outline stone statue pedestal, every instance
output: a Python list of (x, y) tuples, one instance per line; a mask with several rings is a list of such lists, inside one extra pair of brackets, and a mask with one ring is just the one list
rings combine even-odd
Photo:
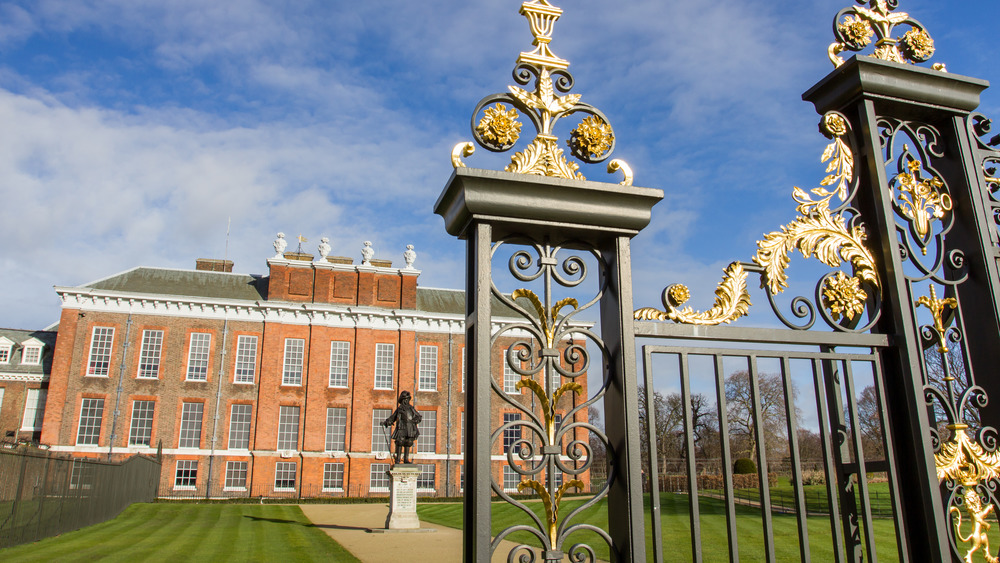
[(391, 478), (390, 487), (390, 511), (386, 521), (386, 529), (420, 529), (420, 522), (416, 512), (417, 499), (417, 480), (420, 473), (419, 467), (414, 464), (397, 464), (388, 472)]

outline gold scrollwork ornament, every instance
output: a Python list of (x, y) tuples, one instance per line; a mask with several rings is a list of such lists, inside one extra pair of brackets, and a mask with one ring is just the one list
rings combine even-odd
[(675, 284), (667, 288), (664, 301), (665, 311), (660, 311), (654, 308), (642, 308), (635, 311), (634, 318), (638, 320), (668, 320), (683, 324), (714, 325), (731, 322), (747, 314), (751, 305), (750, 296), (746, 286), (747, 273), (739, 262), (733, 262), (724, 272), (723, 280), (716, 290), (716, 299), (713, 307), (707, 311), (697, 312), (690, 307), (679, 308), (691, 297), (688, 288), (682, 284)]
[[(842, 40), (831, 43), (828, 49), (828, 56), (836, 68), (844, 64), (844, 59), (838, 55), (845, 50), (859, 51), (870, 45), (873, 39), (877, 38), (873, 55), (877, 59), (900, 63), (909, 63), (924, 62), (932, 56), (935, 50), (933, 39), (922, 27), (905, 12), (894, 12), (890, 9), (886, 0), (868, 0), (869, 7), (854, 6), (837, 25), (837, 31)], [(899, 25), (909, 25), (910, 29), (899, 38), (892, 37), (893, 29)], [(936, 64), (934, 69), (944, 71), (944, 65)]]

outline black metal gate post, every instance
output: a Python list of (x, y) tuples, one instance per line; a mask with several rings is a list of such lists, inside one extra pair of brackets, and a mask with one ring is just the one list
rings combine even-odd
[[(587, 375), (590, 381), (605, 381), (604, 402), (610, 467), (608, 485), (593, 498), (608, 497), (610, 550), (622, 561), (645, 561), (645, 539), (638, 439), (637, 371), (633, 330), (629, 242), (650, 220), (652, 206), (664, 197), (662, 190), (458, 167), (435, 205), (435, 213), (443, 216), (448, 233), (467, 240), (467, 347), (471, 350), (466, 373), (469, 391), (467, 399), (465, 530), (464, 555), (466, 561), (487, 561), (491, 555), (490, 491), (503, 492), (492, 478), (490, 456), (496, 436), (491, 434), (491, 395), (493, 362), (491, 355), (491, 300), (500, 296), (491, 293), (491, 245), (504, 241), (530, 242), (547, 247), (563, 245), (595, 254), (602, 263), (600, 310), (604, 358), (595, 358)], [(564, 554), (561, 543), (545, 546), (545, 560), (561, 560)], [(554, 253), (541, 258), (540, 267), (555, 266)], [(542, 456), (559, 456), (558, 447), (540, 448)], [(587, 458), (586, 468), (594, 461)]]
[[(889, 427), (896, 445), (896, 465), (908, 469), (898, 473), (910, 552), (924, 554), (931, 560), (951, 560), (953, 540), (950, 536), (950, 498), (943, 501), (934, 456), (947, 435), (938, 436), (939, 423), (949, 422), (948, 431), (964, 433), (962, 407), (946, 420), (938, 420), (930, 389), (948, 387), (948, 379), (937, 381), (927, 375), (926, 358), (933, 345), (945, 350), (945, 339), (965, 339), (961, 347), (973, 350), (990, 348), (995, 355), (998, 331), (996, 301), (982, 299), (984, 289), (997, 284), (983, 258), (984, 218), (974, 216), (981, 203), (968, 188), (979, 183), (971, 176), (970, 151), (963, 124), (970, 111), (978, 106), (980, 92), (988, 85), (984, 81), (913, 66), (858, 56), (847, 61), (802, 96), (822, 114), (834, 110), (845, 114), (858, 136), (859, 211), (868, 224), (867, 238), (883, 282), (881, 315), (876, 331), (894, 336), (894, 345), (881, 350), (888, 393)], [(970, 296), (948, 332), (950, 317), (945, 301), (954, 309), (968, 279), (980, 280), (968, 288)], [(934, 331), (920, 319), (917, 307), (934, 301)], [(968, 365), (967, 389), (975, 387), (974, 365)], [(934, 288), (943, 288), (943, 300), (938, 300)]]

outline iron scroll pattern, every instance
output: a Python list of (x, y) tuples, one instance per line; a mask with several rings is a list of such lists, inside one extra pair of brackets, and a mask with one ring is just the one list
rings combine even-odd
[(979, 166), (986, 200), (994, 226), (992, 243), (995, 247), (1000, 245), (1000, 134), (993, 134), (992, 121), (980, 113), (973, 113), (968, 121), (969, 134), (974, 146), (977, 167)]
[[(871, 329), (879, 319), (881, 307), (881, 284), (876, 270), (874, 257), (866, 245), (866, 232), (859, 210), (854, 206), (859, 186), (854, 164), (855, 145), (849, 121), (839, 112), (827, 112), (820, 121), (820, 131), (831, 140), (820, 158), (826, 165), (826, 175), (818, 186), (808, 191), (794, 186), (792, 197), (797, 203), (798, 217), (778, 230), (764, 235), (751, 262), (734, 262), (725, 269), (723, 279), (716, 291), (716, 301), (711, 309), (701, 312), (683, 306), (691, 294), (684, 284), (672, 284), (662, 292), (663, 311), (648, 307), (635, 310), (636, 320), (667, 320), (684, 324), (715, 325), (732, 322), (747, 314), (752, 304), (746, 282), (750, 273), (757, 274), (772, 311), (786, 327), (798, 330), (811, 330), (819, 319), (836, 331), (864, 333)], [(815, 284), (813, 297), (797, 296), (790, 300), (790, 312), (785, 314), (776, 299), (789, 285), (786, 271), (795, 250), (806, 258), (813, 257), (834, 270), (822, 275)], [(850, 264), (850, 274), (843, 271)]]
[(977, 384), (968, 354), (962, 301), (957, 288), (969, 279), (963, 250), (949, 246), (948, 235), (957, 220), (952, 210), (951, 190), (945, 177), (936, 167), (947, 158), (942, 135), (936, 127), (923, 123), (882, 117), (876, 120), (884, 166), (893, 203), (895, 228), (913, 323), (918, 329), (922, 350), (920, 357), (924, 400), (933, 416), (928, 430), (934, 450), (935, 464), (950, 522), (948, 531), (954, 556), (971, 563), (977, 550), (987, 562), (998, 561), (991, 553), (986, 531), (991, 525), (987, 520), (997, 504), (1000, 473), (1000, 457), (996, 429), (980, 424), (977, 411), (989, 402), (985, 390)]
[[(588, 342), (602, 353), (600, 367), (609, 360), (607, 349), (601, 337), (575, 318), (597, 304), (608, 289), (605, 275), (599, 274), (600, 286), (591, 299), (581, 305), (577, 299), (569, 296), (555, 301), (553, 287), (575, 289), (588, 278), (588, 262), (575, 252), (562, 259), (563, 247), (517, 239), (508, 239), (493, 243), (492, 257), (512, 243), (517, 245), (508, 262), (508, 271), (518, 283), (541, 285), (541, 296), (527, 286), (505, 294), (491, 281), (492, 295), (524, 319), (502, 325), (492, 336), (492, 349), (502, 341), (507, 348), (502, 361), (516, 378), (514, 398), (496, 378), (491, 378), (491, 388), (506, 409), (513, 408), (518, 417), (514, 420), (506, 420), (491, 433), (491, 447), (495, 450), (508, 435), (516, 438), (510, 443), (505, 443), (505, 463), (518, 476), (517, 492), (536, 493), (544, 507), (544, 518), (539, 517), (525, 504), (512, 497), (493, 474), (491, 486), (494, 494), (523, 511), (532, 523), (512, 525), (496, 534), (490, 548), (495, 553), (502, 541), (514, 532), (528, 532), (537, 538), (539, 546), (520, 543), (507, 554), (507, 561), (533, 562), (537, 556), (531, 548), (541, 546), (545, 561), (561, 561), (565, 552), (573, 562), (595, 561), (597, 556), (593, 546), (581, 542), (565, 547), (571, 535), (587, 531), (595, 533), (606, 542), (613, 555), (616, 551), (610, 536), (602, 529), (586, 523), (573, 523), (575, 516), (593, 506), (606, 497), (615, 478), (612, 464), (604, 485), (579, 506), (563, 515), (560, 511), (563, 496), (574, 488), (583, 492), (584, 484), (580, 477), (594, 466), (595, 458), (589, 439), (576, 438), (579, 429), (603, 443), (609, 460), (614, 458), (614, 452), (604, 432), (587, 421), (576, 421), (577, 414), (586, 415), (587, 409), (603, 398), (611, 381), (606, 369), (599, 389), (563, 412), (560, 425), (557, 411), (568, 396), (581, 394), (586, 388), (580, 381), (595, 381), (587, 373), (592, 364)], [(516, 400), (522, 389), (529, 389), (536, 400), (529, 404)], [(602, 271), (607, 267), (598, 251), (590, 249), (583, 252), (596, 258), (597, 267)]]

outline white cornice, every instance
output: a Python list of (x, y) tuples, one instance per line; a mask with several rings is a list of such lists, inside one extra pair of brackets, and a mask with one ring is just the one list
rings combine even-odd
[(16, 373), (0, 372), (0, 381), (36, 382), (44, 382), (49, 380), (48, 374), (30, 373)]

